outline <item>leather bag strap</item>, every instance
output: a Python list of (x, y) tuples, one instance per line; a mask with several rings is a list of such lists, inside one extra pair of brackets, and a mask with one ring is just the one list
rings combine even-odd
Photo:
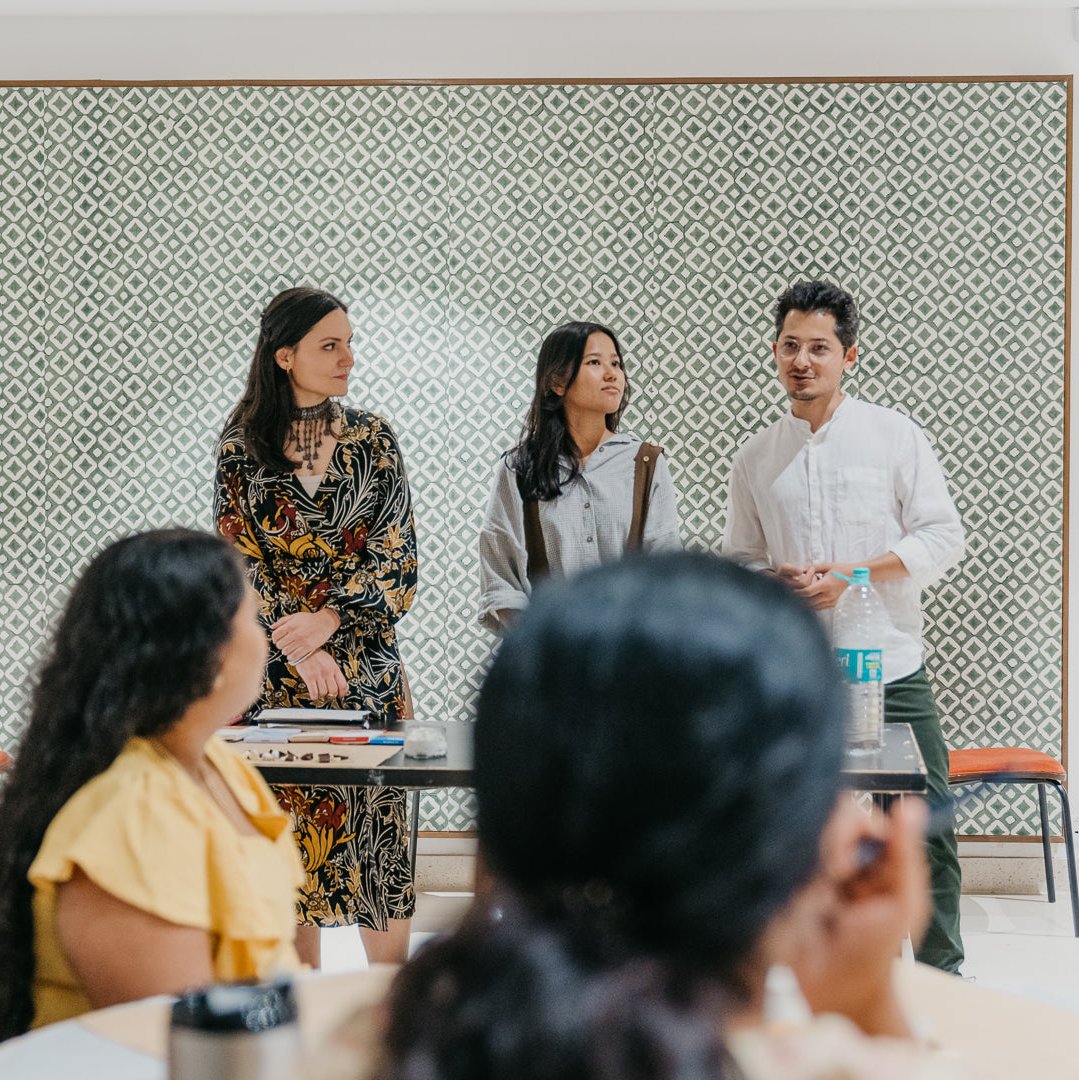
[(658, 459), (663, 452), (663, 447), (645, 441), (640, 447), (635, 459), (633, 497), (633, 512), (626, 544), (626, 551), (640, 550), (643, 544), (643, 538), (649, 506), (651, 491)]

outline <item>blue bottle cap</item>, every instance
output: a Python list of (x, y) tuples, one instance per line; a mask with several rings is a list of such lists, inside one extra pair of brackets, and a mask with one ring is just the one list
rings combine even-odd
[(859, 585), (870, 585), (870, 570), (865, 567), (853, 568), (852, 584)]

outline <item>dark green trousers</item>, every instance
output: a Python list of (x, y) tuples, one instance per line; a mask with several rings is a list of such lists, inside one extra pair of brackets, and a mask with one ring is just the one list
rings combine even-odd
[[(957, 974), (965, 956), (960, 931), (959, 907), (961, 888), (961, 874), (954, 831), (950, 826), (946, 832), (927, 838), (927, 854), (930, 869), (933, 911), (928, 930), (915, 956), (919, 961)], [(885, 722), (904, 722), (910, 724), (928, 770), (928, 798), (933, 802), (949, 798), (948, 775), (948, 753), (941, 733), (938, 710), (924, 667), (914, 673), (884, 686)]]

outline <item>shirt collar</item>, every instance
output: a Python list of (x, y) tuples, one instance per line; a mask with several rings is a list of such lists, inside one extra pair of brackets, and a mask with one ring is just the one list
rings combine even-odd
[[(613, 433), (600, 443), (594, 452), (590, 455), (581, 468), (580, 475), (591, 473), (609, 459), (606, 453), (600, 453), (608, 448), (631, 446), (638, 441), (631, 434), (623, 433)], [(564, 467), (569, 468), (564, 458)]]
[(811, 432), (809, 422), (795, 416), (789, 409), (785, 415), (785, 419), (794, 429), (807, 436), (819, 437), (829, 429), (841, 414), (846, 415), (848, 404), (856, 399), (846, 391), (829, 420), (815, 432)]

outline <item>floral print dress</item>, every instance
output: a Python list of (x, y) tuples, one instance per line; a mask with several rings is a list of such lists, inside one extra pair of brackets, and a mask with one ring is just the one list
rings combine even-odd
[[(236, 544), (250, 570), (251, 579), (262, 600), (261, 618), (267, 627), (283, 615), (332, 607), (342, 624), (324, 646), (338, 664), (350, 688), (342, 708), (367, 708), (385, 722), (405, 716), (407, 692), (394, 626), (413, 604), (417, 581), (417, 554), (410, 495), (398, 444), (387, 421), (372, 413), (345, 407), (336, 446), (317, 490), (310, 495), (295, 475), (266, 470), (247, 455), (239, 427), (225, 430), (218, 448), (214, 513), (217, 530)], [(415, 904), (409, 865), (404, 791), (394, 788), (274, 785), (280, 804), (291, 813), (306, 872), (299, 905), (299, 922), (325, 926), (353, 924), (384, 931), (389, 918), (410, 918)], [(271, 641), (260, 707), (315, 707), (300, 676)]]

